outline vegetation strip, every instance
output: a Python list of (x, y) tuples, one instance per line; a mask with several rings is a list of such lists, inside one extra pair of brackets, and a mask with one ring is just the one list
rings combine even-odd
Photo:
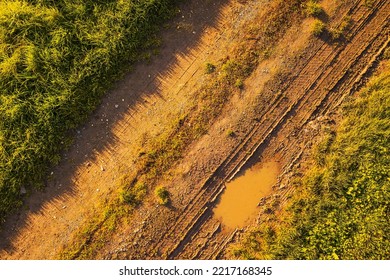
[[(248, 259), (386, 259), (390, 253), (389, 237), (390, 237), (389, 215), (390, 183), (389, 185), (390, 161), (388, 148), (390, 144), (390, 81), (389, 60), (385, 70), (378, 76), (372, 78), (356, 99), (344, 106), (343, 111), (344, 118), (336, 131), (327, 135), (322, 143), (317, 146), (313, 158), (313, 166), (296, 185), (298, 189), (289, 202), (279, 213), (271, 215), (270, 219), (248, 234), (242, 244), (232, 251), (235, 257)], [(388, 59), (389, 49), (385, 55)]]

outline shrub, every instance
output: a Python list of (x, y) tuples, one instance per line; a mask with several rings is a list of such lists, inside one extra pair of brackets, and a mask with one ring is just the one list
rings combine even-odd
[(215, 72), (216, 66), (210, 63), (206, 63), (205, 70), (207, 74), (211, 74), (211, 73)]
[(155, 189), (155, 193), (157, 200), (157, 202), (161, 205), (167, 205), (169, 202), (169, 193), (166, 189), (165, 187), (160, 186)]
[(243, 89), (244, 85), (242, 80), (241, 79), (237, 79), (235, 83), (235, 86), (240, 89)]
[(147, 188), (145, 184), (141, 183), (137, 183), (137, 184), (132, 187), (133, 188), (126, 189), (121, 192), (121, 200), (126, 203), (130, 205), (135, 207), (139, 205), (141, 203), (147, 192)]
[(329, 31), (332, 38), (332, 40), (338, 40), (344, 37), (345, 37), (346, 32), (351, 28), (353, 22), (351, 17), (349, 16), (345, 16), (342, 21), (339, 27), (337, 28), (331, 28)]
[(236, 134), (232, 129), (228, 129), (226, 132), (226, 134), (228, 137), (232, 137), (236, 136)]
[(235, 60), (231, 59), (229, 59), (222, 65), (221, 69), (224, 76), (229, 79), (238, 74), (241, 67), (240, 66)]
[(332, 40), (335, 41), (340, 40), (343, 36), (343, 32), (339, 29), (335, 28), (331, 28), (329, 31), (330, 35)]
[(341, 32), (345, 32), (349, 30), (351, 28), (353, 21), (351, 17), (352, 16), (347, 16), (343, 17), (342, 21), (339, 27), (339, 29)]
[(309, 1), (306, 5), (306, 13), (307, 15), (317, 17), (324, 13), (324, 11), (323, 9), (319, 4), (314, 1)]
[(318, 37), (322, 35), (326, 29), (326, 25), (320, 20), (319, 21), (318, 19), (314, 21), (312, 25), (312, 31), (311, 31), (314, 36)]
[(365, 0), (364, 3), (365, 6), (369, 8), (373, 8), (374, 2), (374, 0)]

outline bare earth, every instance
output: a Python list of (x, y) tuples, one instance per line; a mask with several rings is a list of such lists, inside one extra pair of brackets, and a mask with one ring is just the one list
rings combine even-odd
[[(335, 1), (325, 0), (321, 2), (329, 16), (328, 20), (331, 27), (338, 27), (344, 15), (351, 15), (353, 22), (347, 43), (331, 44), (327, 38), (314, 39), (310, 34), (310, 18), (290, 28), (269, 59), (264, 60), (244, 83), (244, 89), (227, 101), (224, 112), (205, 136), (191, 145), (183, 159), (171, 169), (170, 177), (160, 182), (170, 190), (172, 204), (168, 207), (159, 206), (152, 200), (148, 200), (135, 212), (132, 224), (121, 225), (97, 257), (103, 259), (211, 259), (229, 257), (225, 248), (239, 237), (244, 228), (229, 229), (213, 216), (213, 210), (224, 188), (224, 184), (240, 170), (255, 162), (279, 161), (281, 174), (272, 194), (264, 200), (282, 199), (293, 191), (288, 180), (291, 169), (305, 153), (324, 122), (330, 121), (340, 102), (360, 85), (366, 73), (389, 41), (389, 1), (376, 1), (373, 9), (363, 6), (364, 1), (351, 1), (336, 10)], [(227, 0), (205, 1), (191, 0), (181, 11), (170, 27), (162, 32), (163, 43), (160, 53), (148, 64), (140, 64), (108, 93), (87, 123), (76, 132), (74, 144), (64, 155), (62, 162), (55, 168), (44, 192), (36, 191), (27, 198), (24, 210), (9, 219), (0, 235), (0, 259), (53, 259), (71, 239), (74, 232), (99, 210), (96, 206), (109, 196), (116, 195), (115, 183), (124, 170), (131, 173), (140, 150), (148, 140), (162, 133), (170, 121), (186, 110), (205, 77), (205, 63), (222, 60), (237, 43), (246, 38), (240, 31), (240, 26), (248, 24), (267, 10), (270, 4), (265, 0)], [(247, 228), (266, 218), (264, 201), (259, 202), (259, 216), (248, 224)], [(227, 130), (235, 131), (237, 137), (227, 137)]]

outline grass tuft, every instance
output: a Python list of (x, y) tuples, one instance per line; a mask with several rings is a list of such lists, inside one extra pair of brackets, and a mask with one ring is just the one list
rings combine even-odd
[(166, 205), (168, 204), (170, 200), (169, 197), (169, 193), (167, 189), (164, 187), (160, 186), (156, 188), (154, 193), (155, 193), (156, 198), (158, 203), (161, 205)]
[(319, 37), (326, 31), (326, 27), (325, 23), (318, 19), (316, 19), (313, 23), (311, 28), (311, 32), (314, 36)]
[(306, 2), (306, 11), (305, 9), (306, 14), (310, 16), (317, 17), (318, 17), (325, 13), (324, 12), (323, 8), (315, 1), (311, 1), (313, 0)]

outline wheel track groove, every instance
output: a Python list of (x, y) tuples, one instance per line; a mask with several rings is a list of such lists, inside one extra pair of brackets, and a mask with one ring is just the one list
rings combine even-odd
[[(170, 259), (180, 256), (188, 243), (200, 232), (200, 228), (211, 221), (212, 207), (216, 199), (224, 189), (224, 182), (232, 179), (259, 148), (263, 144), (267, 142), (272, 135), (279, 131), (285, 125), (287, 120), (291, 118), (307, 104), (312, 97), (316, 101), (314, 113), (319, 113), (318, 108), (325, 108), (324, 103), (335, 100), (336, 96), (327, 99), (329, 92), (324, 92), (320, 97), (316, 94), (322, 83), (331, 77), (333, 72), (330, 66), (337, 62), (343, 51), (353, 50), (353, 46), (340, 46), (335, 49), (322, 41), (317, 47), (315, 52), (308, 58), (301, 71), (290, 80), (288, 85), (275, 96), (269, 108), (259, 117), (264, 121), (256, 123), (244, 139), (211, 175), (206, 179), (198, 193), (181, 212), (176, 222), (171, 225), (165, 233), (151, 247), (149, 251), (165, 251), (165, 256)], [(364, 30), (371, 21), (378, 11), (383, 11), (384, 7), (389, 7), (388, 1), (379, 1), (373, 9), (369, 10), (360, 6), (362, 2), (358, 1), (349, 9), (348, 13), (358, 12), (353, 17), (360, 17), (350, 34), (354, 36), (365, 38)], [(357, 59), (351, 55), (350, 59), (345, 63), (339, 77), (333, 86), (332, 90), (344, 77), (348, 68)], [(304, 115), (301, 119), (302, 126), (307, 123), (313, 114), (313, 112)], [(219, 244), (227, 244), (226, 240), (234, 237), (221, 235)], [(359, 59), (366, 49), (370, 47), (370, 42), (358, 56)], [(285, 112), (275, 119), (273, 115), (278, 112)], [(215, 257), (219, 255), (220, 251), (209, 254)], [(371, 41), (380, 36), (380, 32), (374, 37)], [(295, 97), (295, 92), (302, 92)], [(307, 80), (307, 75), (313, 78)], [(382, 23), (387, 21), (387, 16)], [(200, 256), (197, 252), (194, 256)], [(287, 95), (288, 91), (292, 94)]]

